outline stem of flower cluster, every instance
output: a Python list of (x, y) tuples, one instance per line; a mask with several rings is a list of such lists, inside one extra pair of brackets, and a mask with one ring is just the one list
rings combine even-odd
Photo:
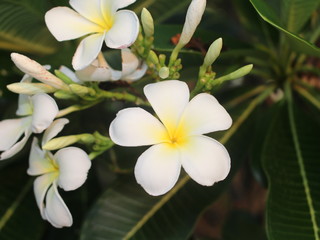
[(98, 97), (103, 98), (119, 100), (122, 100), (135, 103), (137, 105), (142, 105), (149, 106), (150, 104), (146, 101), (134, 95), (124, 92), (123, 93), (117, 92), (113, 92), (102, 90), (99, 93), (100, 96)]

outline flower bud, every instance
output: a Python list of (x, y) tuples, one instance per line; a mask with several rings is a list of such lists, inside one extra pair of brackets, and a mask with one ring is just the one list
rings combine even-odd
[(84, 96), (89, 94), (90, 95), (94, 95), (95, 91), (93, 89), (83, 86), (82, 86), (78, 84), (70, 84), (69, 86), (72, 92), (77, 95), (80, 96)]
[(61, 99), (77, 99), (77, 97), (71, 93), (63, 90), (59, 90), (55, 92), (54, 95), (56, 98)]
[(52, 139), (49, 141), (43, 146), (41, 147), (45, 150), (55, 150), (60, 149), (73, 144), (77, 142), (78, 141), (78, 137), (76, 136), (63, 136), (65, 137), (60, 137)]
[(163, 67), (159, 70), (159, 74), (160, 78), (165, 79), (169, 77), (170, 72), (168, 67)]
[(11, 91), (15, 93), (22, 94), (32, 95), (40, 93), (52, 93), (56, 91), (56, 88), (53, 87), (45, 84), (39, 83), (27, 83), (22, 82), (18, 83), (15, 83), (7, 85), (7, 88)]
[(154, 51), (150, 50), (149, 54), (148, 59), (149, 60), (155, 65), (158, 65), (159, 64), (159, 60), (158, 57)]
[(204, 66), (206, 67), (211, 66), (220, 54), (222, 47), (222, 38), (219, 38), (213, 42), (210, 46), (204, 60)]
[(226, 81), (233, 80), (240, 78), (246, 75), (252, 70), (253, 66), (254, 65), (251, 64), (244, 66), (233, 72), (219, 78), (218, 78), (214, 81), (214, 85), (222, 84), (222, 83)]
[(78, 134), (80, 135), (76, 135), (66, 136), (60, 137), (49, 140), (49, 141), (41, 147), (46, 150), (55, 150), (60, 149), (73, 144), (79, 142), (86, 144), (90, 144), (94, 142), (95, 141), (95, 137), (91, 134)]
[(11, 59), (20, 70), (25, 73), (44, 83), (49, 85), (57, 89), (62, 89), (67, 90), (68, 86), (61, 80), (49, 72), (41, 65), (35, 61), (23, 55), (16, 53), (11, 53)]
[(187, 44), (189, 42), (195, 31), (200, 22), (206, 6), (206, 0), (192, 0), (192, 1), (188, 8), (185, 21), (178, 45), (182, 45), (183, 46)]
[(146, 36), (146, 37), (150, 37), (154, 35), (154, 22), (152, 17), (149, 11), (145, 8), (143, 8), (141, 14), (141, 20), (144, 32)]

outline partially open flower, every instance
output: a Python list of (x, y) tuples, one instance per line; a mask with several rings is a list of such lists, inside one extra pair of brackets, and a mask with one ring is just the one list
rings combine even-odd
[(95, 81), (99, 82), (110, 81), (122, 80), (130, 82), (138, 80), (146, 73), (147, 67), (146, 63), (142, 61), (127, 48), (121, 50), (122, 66), (122, 71), (115, 70), (106, 62), (103, 56), (96, 59), (87, 67), (81, 70), (76, 71), (74, 76), (69, 75), (72, 79), (76, 78), (83, 82), (88, 81)]
[[(34, 176), (39, 176), (35, 179), (34, 186), (34, 191), (38, 207), (39, 207), (42, 218), (49, 221), (53, 226), (58, 228), (71, 226), (73, 222), (71, 213), (58, 192), (57, 185), (67, 191), (74, 190), (80, 187), (86, 180), (88, 171), (91, 166), (91, 162), (87, 154), (79, 148), (73, 147), (69, 147), (61, 149), (53, 155), (51, 152), (43, 150), (39, 147), (38, 140), (34, 138), (29, 158), (29, 167), (27, 171), (28, 174)], [(43, 145), (59, 133), (68, 121), (67, 119), (58, 119), (46, 130), (42, 142)]]
[(84, 36), (86, 36), (81, 42), (76, 51), (72, 63), (75, 70), (80, 70), (92, 63), (99, 53), (104, 41), (109, 48), (118, 49), (126, 48), (134, 43), (138, 35), (139, 29), (139, 19), (133, 11), (125, 10), (117, 10), (132, 4), (136, 0), (70, 0), (70, 4), (76, 11), (73, 10), (67, 7), (56, 7), (48, 11), (45, 16), (46, 23), (50, 31), (57, 40), (60, 41), (75, 39)]
[(117, 116), (110, 125), (109, 133), (111, 138), (116, 144), (124, 146), (134, 146), (153, 145), (148, 149), (139, 157), (135, 167), (135, 176), (139, 184), (151, 195), (160, 195), (165, 193), (171, 189), (179, 178), (181, 165), (192, 179), (202, 185), (210, 186), (219, 181), (225, 179), (230, 170), (230, 158), (228, 153), (224, 146), (212, 138), (203, 135), (211, 132), (228, 129), (232, 123), (232, 119), (226, 111), (212, 95), (205, 93), (199, 94), (189, 101), (189, 91), (186, 83), (175, 80), (170, 80), (147, 85), (144, 89), (144, 93), (161, 121), (146, 111), (141, 108), (128, 108), (120, 111)]
[[(22, 149), (26, 143), (32, 132), (35, 133), (40, 133), (44, 131), (52, 122), (58, 113), (58, 108), (56, 103), (53, 98), (46, 94), (37, 94), (31, 97), (24, 95), (20, 95), (19, 100), (19, 106), (17, 111), (17, 115), (25, 117), (15, 119), (11, 119), (0, 121), (0, 151), (4, 151), (0, 155), (0, 161), (11, 157)], [(20, 140), (19, 140), (23, 134), (25, 136)]]

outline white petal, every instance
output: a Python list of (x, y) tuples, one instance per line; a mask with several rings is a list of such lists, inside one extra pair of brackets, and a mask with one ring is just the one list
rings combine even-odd
[(101, 49), (105, 35), (105, 33), (96, 33), (98, 34), (93, 34), (83, 39), (80, 43), (73, 57), (72, 62), (73, 68), (76, 70), (80, 70), (91, 64), (95, 59), (98, 55)]
[(160, 119), (164, 124), (171, 134), (175, 129), (186, 106), (189, 101), (189, 90), (187, 84), (184, 82), (176, 80), (170, 80), (146, 85), (144, 88), (144, 92), (148, 100)]
[(34, 107), (32, 123), (32, 131), (35, 133), (40, 133), (48, 127), (49, 127), (52, 122), (57, 115), (59, 110), (57, 105), (54, 99), (47, 94), (37, 94), (32, 97), (33, 107), (34, 105)]
[(71, 79), (73, 82), (78, 83), (82, 83), (82, 81), (81, 80), (77, 78), (76, 74), (72, 70), (67, 67), (62, 65), (61, 67), (60, 65), (59, 71), (61, 72)]
[(181, 165), (179, 159), (180, 158), (178, 149), (174, 148), (168, 144), (160, 144), (152, 146), (148, 149), (141, 155), (137, 161), (135, 168), (135, 176), (138, 183), (151, 195), (157, 196), (164, 194), (170, 190), (174, 185), (177, 181), (180, 173)]
[(31, 124), (31, 117), (24, 117), (26, 118), (12, 119), (11, 119), (0, 121), (0, 151), (4, 151), (8, 149), (13, 146), (26, 130)]
[(102, 26), (104, 25), (104, 19), (101, 10), (101, 0), (89, 0), (91, 1), (85, 0), (70, 0), (69, 3), (76, 11), (86, 18), (92, 22), (93, 22)]
[[(114, 14), (118, 9), (126, 7), (131, 4), (135, 2), (137, 0), (101, 0), (101, 4), (102, 10), (103, 13)], [(105, 15), (105, 17), (108, 17), (110, 15)]]
[(139, 21), (136, 15), (133, 11), (126, 10), (122, 10), (117, 12), (114, 16), (114, 22), (111, 29), (106, 33), (105, 40), (106, 44), (109, 48), (120, 49), (125, 48), (133, 44), (135, 41), (138, 35), (139, 31)]
[(110, 125), (109, 132), (110, 137), (112, 141), (119, 145), (124, 146), (137, 146), (150, 145), (163, 142), (167, 137), (167, 133), (164, 127), (159, 120), (143, 109), (141, 108), (128, 108), (118, 112), (116, 117)]
[(195, 181), (202, 185), (209, 186), (213, 185), (214, 183), (222, 180), (226, 178), (230, 170), (230, 158), (228, 153), (224, 146), (215, 140), (211, 138), (204, 136), (197, 136), (195, 137), (190, 137), (189, 141), (184, 145), (180, 148), (181, 152), (181, 162), (184, 169), (189, 175)]
[(59, 172), (58, 185), (65, 190), (68, 191), (76, 189), (82, 185), (86, 181), (87, 177), (87, 173), (91, 166), (91, 161), (86, 153), (82, 149), (74, 147), (68, 147), (60, 150), (54, 155), (54, 159), (59, 167)]
[(68, 124), (69, 122), (69, 120), (65, 118), (60, 118), (62, 119), (58, 119), (52, 122), (52, 124), (48, 127), (44, 133), (42, 140), (42, 144), (41, 145), (43, 146), (50, 140), (54, 137), (63, 129), (64, 125)]
[(229, 128), (232, 124), (232, 120), (230, 116), (220, 103), (211, 95), (206, 93), (202, 93), (194, 97), (188, 104), (183, 114), (181, 119), (180, 126), (186, 131), (188, 135), (199, 135), (221, 130), (225, 130)]
[(46, 218), (44, 212), (44, 198), (46, 194), (48, 189), (53, 182), (57, 176), (57, 173), (48, 173), (50, 174), (45, 174), (36, 178), (34, 182), (34, 192), (37, 204), (39, 208), (41, 215), (44, 220), (46, 220)]
[[(32, 113), (32, 107), (31, 100), (30, 96), (23, 94), (19, 94), (18, 103), (18, 108), (16, 112), (16, 115), (21, 116), (31, 115)], [(27, 83), (31, 83), (33, 78), (33, 77), (28, 74), (25, 74), (21, 80), (20, 82)]]
[(55, 182), (53, 182), (52, 187), (48, 190), (46, 198), (46, 206), (44, 210), (46, 218), (53, 226), (57, 228), (68, 227), (72, 225), (73, 221), (72, 216), (68, 208), (61, 197), (58, 192), (57, 187)]
[(55, 7), (47, 12), (45, 15), (45, 21), (47, 26), (49, 30), (55, 38), (59, 41), (69, 40), (78, 38), (91, 33), (103, 31), (103, 29), (96, 24), (90, 21), (83, 17), (79, 14), (71, 9), (67, 7)]
[(145, 74), (148, 68), (147, 64), (144, 61), (141, 66), (132, 73), (124, 77), (122, 77), (122, 80), (129, 81), (135, 81), (141, 79)]
[(90, 65), (83, 69), (78, 71), (76, 71), (76, 76), (83, 81), (99, 81), (97, 82), (107, 81), (111, 80), (113, 75), (113, 71), (115, 71), (110, 66), (102, 67), (99, 66), (98, 60), (94, 60)]
[(127, 48), (121, 50), (122, 64), (122, 76), (126, 76), (132, 73), (138, 68), (139, 64), (139, 59)]
[(16, 115), (21, 116), (31, 115), (32, 113), (32, 104), (30, 96), (23, 94), (19, 94), (18, 103), (18, 108), (16, 112)]
[(112, 26), (112, 25), (114, 21), (114, 17), (118, 9), (123, 8), (131, 4), (137, 0), (101, 0), (101, 9), (104, 19), (107, 24), (107, 25)]
[(7, 159), (11, 157), (20, 151), (25, 145), (31, 134), (32, 133), (30, 128), (27, 128), (24, 133), (24, 137), (19, 141), (16, 143), (11, 147), (5, 151), (0, 154), (0, 160), (2, 160)]
[(39, 175), (55, 171), (56, 169), (50, 160), (46, 157), (46, 153), (47, 154), (52, 157), (50, 153), (45, 151), (40, 148), (38, 142), (37, 138), (34, 138), (32, 144), (29, 156), (29, 167), (27, 171), (28, 175)]

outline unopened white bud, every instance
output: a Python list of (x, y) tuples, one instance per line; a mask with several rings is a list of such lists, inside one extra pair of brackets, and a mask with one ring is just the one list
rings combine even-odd
[(178, 45), (183, 45), (183, 46), (187, 44), (191, 39), (196, 29), (200, 22), (206, 6), (206, 0), (192, 0), (192, 1), (188, 8), (185, 21)]
[(62, 89), (67, 90), (68, 86), (61, 80), (52, 74), (48, 71), (41, 65), (35, 61), (23, 55), (16, 53), (11, 53), (11, 58), (12, 60), (19, 69), (23, 72), (44, 83), (49, 85), (57, 89)]
[(27, 83), (22, 82), (18, 83), (15, 83), (7, 85), (7, 88), (11, 91), (15, 93), (22, 94), (32, 95), (40, 93), (52, 93), (56, 91), (56, 88), (53, 87), (46, 84), (38, 83)]

